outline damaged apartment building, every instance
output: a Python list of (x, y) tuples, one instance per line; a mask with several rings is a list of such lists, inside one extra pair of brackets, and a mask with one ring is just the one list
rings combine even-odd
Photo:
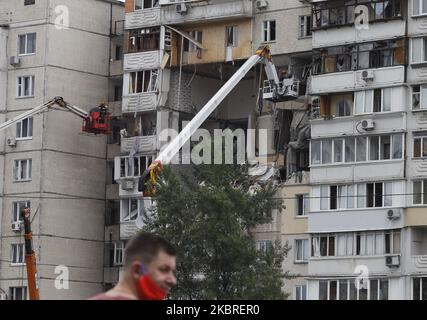
[(179, 132), (260, 46), (270, 45), (280, 82), (280, 87), (267, 79), (262, 65), (258, 64), (244, 77), (205, 122), (202, 127), (208, 129), (268, 129), (267, 154), (258, 155), (267, 157), (268, 171), (259, 176), (259, 180), (274, 180), (280, 183), (280, 196), (288, 199), (286, 215), (276, 213), (272, 223), (254, 230), (259, 250), (266, 250), (273, 240), (278, 239), (291, 244), (290, 263), (283, 267), (297, 276), (286, 289), (294, 299), (305, 299), (307, 266), (306, 257), (309, 239), (306, 233), (309, 186), (309, 151), (311, 99), (307, 94), (312, 63), (311, 40), (311, 5), (298, 1), (256, 1), (244, 0), (226, 1), (222, 0), (177, 2), (164, 0), (126, 0), (125, 5), (124, 63), (120, 155), (114, 159), (114, 178), (119, 185), (120, 209), (120, 223), (106, 228), (112, 240), (109, 250), (113, 268), (106, 268), (109, 278), (105, 281), (111, 285), (119, 279), (125, 243), (143, 224), (143, 215), (152, 205), (152, 200), (143, 196), (138, 190), (138, 178), (156, 156), (163, 144), (159, 136), (164, 129), (171, 128)]

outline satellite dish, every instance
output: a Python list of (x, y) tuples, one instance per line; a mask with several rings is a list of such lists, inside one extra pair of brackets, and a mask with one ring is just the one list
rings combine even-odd
[(135, 224), (138, 229), (142, 229), (144, 226), (145, 225), (143, 216), (138, 216), (136, 220), (135, 219)]

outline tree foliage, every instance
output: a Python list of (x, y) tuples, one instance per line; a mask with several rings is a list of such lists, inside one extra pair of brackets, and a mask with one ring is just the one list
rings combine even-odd
[(238, 165), (200, 165), (191, 167), (191, 171), (186, 173), (176, 168), (166, 167), (156, 187), (156, 209), (146, 217), (146, 230), (163, 235), (177, 247), (177, 271), (178, 285), (171, 291), (171, 298), (176, 299), (283, 299), (287, 296), (282, 292), (283, 282), (287, 275), (282, 269), (282, 262), (289, 249), (276, 241), (270, 249), (265, 252), (256, 250), (255, 241), (251, 231), (258, 225), (271, 222), (271, 213), (275, 210), (282, 210), (282, 200), (275, 198), (277, 187), (271, 184), (260, 185), (249, 175), (246, 166)]

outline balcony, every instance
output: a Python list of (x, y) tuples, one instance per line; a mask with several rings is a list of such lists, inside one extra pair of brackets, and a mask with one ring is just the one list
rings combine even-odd
[[(333, 211), (317, 212), (311, 212), (308, 216), (308, 232), (313, 233), (318, 233), (342, 231), (382, 230), (401, 228), (404, 226), (404, 220), (403, 209), (399, 208), (369, 208), (365, 209), (353, 209)], [(400, 213), (400, 217), (396, 219), (388, 219), (388, 210), (392, 210)]]
[(372, 78), (367, 80), (365, 76), (367, 70), (348, 71), (342, 72), (336, 72), (317, 75), (314, 75), (311, 80), (311, 94), (317, 94), (335, 92), (340, 92), (371, 89), (385, 87), (394, 85), (403, 84), (405, 80), (405, 66), (402, 65), (398, 66), (394, 66), (372, 69), (371, 68)]
[(139, 70), (160, 69), (160, 51), (148, 51), (146, 52), (141, 52), (125, 54), (124, 57), (124, 62), (123, 69), (126, 71)]
[(177, 12), (176, 6), (166, 6), (161, 8), (161, 24), (176, 24), (200, 22), (215, 21), (225, 20), (229, 19), (248, 18), (252, 17), (253, 13), (253, 6), (251, 1), (239, 0), (241, 1), (229, 1), (221, 3), (204, 5), (194, 5), (186, 4), (187, 12), (184, 14)]
[(156, 92), (145, 92), (147, 93), (142, 93), (134, 95), (125, 96), (123, 97), (122, 112), (124, 113), (128, 113), (143, 112), (152, 111), (156, 110), (157, 104), (158, 96)]
[(348, 257), (333, 257), (317, 258), (311, 257), (308, 266), (308, 272), (310, 276), (345, 276), (343, 275), (354, 276), (356, 267), (362, 265), (368, 268), (370, 275), (381, 274), (389, 274), (393, 272), (399, 272), (401, 268), (391, 268), (386, 265), (386, 257), (382, 255), (380, 256), (366, 256), (356, 257), (352, 256)]
[(137, 151), (137, 152), (144, 153), (154, 153), (157, 149), (157, 138), (156, 134), (151, 136), (139, 136), (128, 138), (123, 138), (121, 141), (121, 153), (126, 154), (128, 153), (136, 147)]
[(139, 10), (129, 13), (127, 13), (125, 19), (125, 28), (126, 30), (130, 29), (145, 28), (143, 27), (157, 26), (161, 24), (160, 19), (160, 7), (155, 8)]

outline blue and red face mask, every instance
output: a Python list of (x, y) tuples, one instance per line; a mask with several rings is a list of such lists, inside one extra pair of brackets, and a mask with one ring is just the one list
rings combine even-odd
[(138, 282), (138, 287), (139, 295), (142, 300), (163, 300), (166, 298), (167, 292), (160, 287), (152, 278), (148, 273), (143, 264), (141, 266), (141, 275)]

